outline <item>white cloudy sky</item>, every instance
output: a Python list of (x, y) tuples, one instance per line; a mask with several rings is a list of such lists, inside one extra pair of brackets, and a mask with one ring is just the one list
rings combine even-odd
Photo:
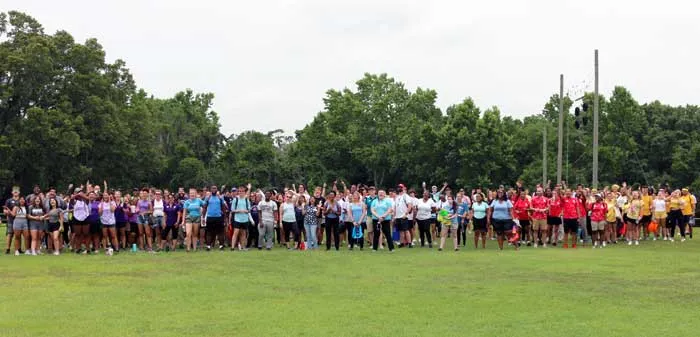
[(281, 128), (288, 132), (304, 127), (322, 107), (322, 98), (326, 89), (350, 87), (367, 72), (389, 74), (413, 89), (418, 86), (437, 90), (441, 109), (470, 96), (483, 108), (496, 105), (507, 115), (518, 117), (538, 112), (551, 94), (558, 92), (559, 73), (565, 73), (565, 88), (572, 93), (593, 87), (593, 49), (600, 49), (601, 93), (608, 94), (615, 85), (627, 86), (640, 103), (655, 99), (674, 105), (699, 102), (700, 84), (700, 5), (693, 1), (534, 0), (490, 1), (455, 0), (409, 1), (377, 0), (258, 0), (254, 1), (194, 0), (49, 1), (45, 0), (3, 0), (1, 10), (17, 9), (26, 12), (38, 19), (48, 31), (67, 30), (79, 41), (93, 36), (102, 43), (110, 60), (121, 58), (126, 61), (140, 86), (159, 97), (167, 97), (184, 88), (215, 93), (215, 110), (221, 115), (222, 131), (228, 134), (250, 129), (265, 131)]

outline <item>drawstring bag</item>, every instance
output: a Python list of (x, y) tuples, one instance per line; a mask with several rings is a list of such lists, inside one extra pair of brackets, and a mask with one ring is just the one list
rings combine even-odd
[(355, 239), (362, 239), (363, 235), (361, 226), (354, 226), (353, 229), (352, 234), (352, 238)]

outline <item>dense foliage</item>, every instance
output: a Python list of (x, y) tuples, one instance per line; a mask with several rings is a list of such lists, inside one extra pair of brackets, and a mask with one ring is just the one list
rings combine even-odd
[[(278, 129), (267, 133), (249, 131), (227, 137), (221, 134), (218, 115), (211, 109), (214, 94), (183, 91), (168, 99), (154, 98), (136, 85), (123, 60), (107, 63), (102, 47), (94, 38), (78, 44), (65, 30), (48, 35), (36, 20), (20, 12), (0, 13), (0, 188), (5, 194), (13, 184), (65, 187), (70, 182), (107, 180), (118, 187), (159, 186), (200, 186), (212, 182), (231, 184), (249, 182), (257, 186), (282, 186), (301, 182), (313, 185), (337, 179), (387, 186), (401, 182), (417, 186), (423, 181), (438, 183), (444, 181), (460, 186), (509, 184), (519, 178), (531, 184), (542, 180), (542, 132), (547, 129), (548, 177), (556, 175), (556, 131), (558, 95), (553, 95), (544, 105), (543, 113), (518, 120), (501, 114), (497, 106), (481, 111), (470, 97), (442, 111), (435, 106), (437, 92), (421, 88), (411, 91), (390, 76), (367, 74), (352, 89), (329, 90), (324, 97), (324, 108), (307, 126), (288, 137)], [(700, 186), (694, 168), (700, 166), (700, 108), (692, 105), (673, 107), (656, 102), (640, 105), (624, 87), (616, 87), (609, 98), (601, 97), (600, 181), (619, 182)], [(568, 114), (566, 122), (565, 179), (572, 183), (588, 183), (591, 178), (591, 121), (580, 130), (574, 129), (574, 117)], [(573, 106), (572, 100), (564, 97), (567, 110)], [(582, 100), (592, 106), (592, 93)]]

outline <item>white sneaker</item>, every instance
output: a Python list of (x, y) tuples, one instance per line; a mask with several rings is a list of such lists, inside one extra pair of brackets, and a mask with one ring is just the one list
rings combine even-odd
[(538, 248), (538, 244), (536, 242), (534, 245), (534, 248)]
[(32, 251), (31, 255), (33, 256), (37, 256), (37, 255), (36, 251)]
[(630, 246), (634, 243), (632, 241), (628, 241), (628, 245)]
[(605, 241), (603, 241), (602, 246), (604, 249), (607, 245), (607, 242)]
[(543, 248), (547, 248), (547, 244), (545, 242), (543, 245)]
[(21, 255), (19, 251), (20, 250), (16, 250), (14, 255), (16, 256), (20, 256)]
[(637, 246), (639, 246), (639, 242), (637, 239), (635, 242), (636, 247)]
[(653, 237), (653, 241), (657, 241), (657, 238), (655, 237)]
[(674, 242), (674, 239), (673, 238), (669, 238), (670, 243), (671, 242)]
[(26, 250), (25, 253), (25, 255), (31, 255), (31, 251), (30, 250)]
[(58, 251), (54, 251), (53, 255), (58, 256), (60, 253)]
[(581, 238), (580, 243), (584, 243), (584, 239), (583, 241)]
[(683, 237), (681, 240), (681, 242), (685, 242), (686, 240), (687, 239)]

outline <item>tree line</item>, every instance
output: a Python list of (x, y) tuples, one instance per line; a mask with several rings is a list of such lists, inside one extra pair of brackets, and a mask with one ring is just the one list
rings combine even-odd
[[(0, 189), (5, 196), (14, 184), (26, 191), (34, 184), (64, 188), (70, 183), (108, 180), (111, 186), (125, 188), (149, 186), (202, 186), (213, 183), (230, 185), (250, 182), (256, 186), (277, 188), (294, 183), (317, 185), (337, 179), (389, 187), (400, 182), (417, 187), (424, 181), (468, 187), (511, 184), (519, 178), (531, 185), (541, 182), (543, 131), (546, 135), (548, 177), (555, 178), (559, 95), (550, 96), (541, 113), (518, 119), (502, 115), (497, 106), (482, 111), (470, 97), (441, 111), (436, 105), (437, 91), (421, 88), (412, 90), (386, 74), (366, 74), (351, 88), (327, 90), (323, 99), (324, 107), (304, 128), (289, 136), (280, 130), (262, 132), (253, 130), (227, 136), (221, 133), (219, 115), (211, 109), (215, 95), (184, 90), (169, 98), (155, 98), (136, 84), (124, 61), (106, 62), (103, 47), (93, 38), (79, 44), (64, 30), (47, 35), (40, 23), (27, 14), (13, 11), (0, 14)], [(669, 106), (657, 101), (641, 104), (621, 85), (607, 97), (600, 96), (600, 180), (603, 184), (621, 182), (700, 187), (694, 168), (700, 166), (700, 109), (697, 105)], [(565, 114), (565, 179), (570, 183), (589, 183), (591, 179), (592, 122), (575, 129), (573, 114)], [(582, 101), (592, 106), (593, 95), (586, 92)], [(570, 97), (564, 97), (566, 112), (574, 106)]]

